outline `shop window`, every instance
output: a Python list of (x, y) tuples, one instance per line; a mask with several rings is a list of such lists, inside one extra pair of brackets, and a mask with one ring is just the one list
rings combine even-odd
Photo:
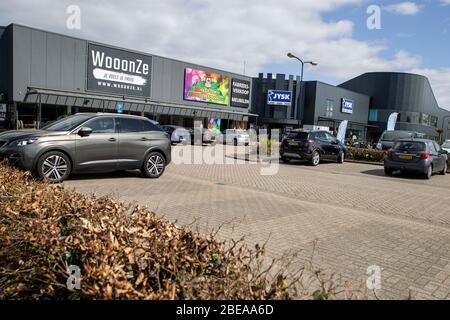
[(326, 101), (326, 108), (325, 117), (330, 118), (334, 117), (333, 116), (334, 106), (334, 100), (328, 99)]
[(369, 114), (369, 121), (374, 122), (376, 122), (378, 119), (378, 110), (374, 109), (370, 109)]

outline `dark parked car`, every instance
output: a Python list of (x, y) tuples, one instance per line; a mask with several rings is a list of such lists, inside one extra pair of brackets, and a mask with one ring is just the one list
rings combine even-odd
[(343, 163), (345, 159), (346, 149), (345, 145), (337, 140), (332, 134), (326, 131), (312, 131), (294, 130), (284, 139), (280, 147), (280, 154), (282, 162), (288, 162), (293, 159), (301, 159), (308, 160), (312, 166), (316, 166), (323, 160), (337, 161), (339, 163)]
[(393, 172), (399, 170), (405, 172), (411, 171), (421, 173), (428, 179), (430, 179), (433, 173), (439, 172), (443, 175), (446, 174), (448, 166), (448, 155), (447, 151), (443, 150), (439, 144), (434, 141), (426, 139), (401, 139), (396, 142), (393, 148), (389, 150), (388, 155), (385, 157), (384, 164), (385, 175), (391, 176)]
[(66, 179), (71, 173), (80, 172), (106, 172), (120, 170), (140, 169), (145, 176), (151, 178), (159, 178), (171, 160), (171, 142), (157, 123), (143, 117), (114, 114), (103, 114), (81, 113), (59, 120), (40, 130), (8, 131), (0, 134), (0, 158), (8, 158), (19, 167), (34, 172), (39, 178), (46, 178), (52, 182), (60, 182)]

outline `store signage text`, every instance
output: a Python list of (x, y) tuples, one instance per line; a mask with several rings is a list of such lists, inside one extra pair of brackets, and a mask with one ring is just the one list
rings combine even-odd
[(89, 43), (88, 46), (88, 59), (87, 90), (96, 91), (125, 95), (141, 96), (150, 97), (150, 84), (152, 57), (123, 50)]
[(267, 104), (270, 105), (276, 105), (291, 106), (292, 104), (292, 91), (268, 90)]
[(353, 112), (353, 100), (347, 99), (342, 99), (342, 105), (341, 112), (344, 113), (352, 114)]
[(237, 79), (232, 79), (232, 84), (231, 89), (232, 87), (231, 96), (231, 106), (248, 108), (250, 105), (250, 91), (251, 85), (250, 81), (243, 80)]

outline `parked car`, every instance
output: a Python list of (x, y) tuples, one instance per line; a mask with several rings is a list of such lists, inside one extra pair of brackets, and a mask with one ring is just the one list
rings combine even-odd
[(385, 130), (382, 134), (376, 147), (377, 149), (382, 150), (387, 150), (391, 149), (394, 145), (395, 141), (401, 139), (420, 138), (424, 138), (424, 134), (416, 132), (408, 131), (397, 130), (393, 131), (389, 131)]
[(326, 131), (316, 131), (294, 130), (283, 141), (280, 147), (280, 152), (281, 160), (286, 163), (290, 162), (293, 159), (308, 160), (312, 166), (317, 166), (323, 160), (337, 161), (339, 163), (344, 163), (345, 159), (345, 155), (347, 150), (344, 144), (340, 142), (330, 133)]
[(171, 125), (164, 125), (160, 127), (170, 136), (171, 142), (173, 144), (179, 144), (181, 143), (186, 144), (191, 142), (190, 137), (191, 139), (191, 133), (186, 129), (184, 127)]
[(0, 158), (6, 157), (21, 168), (32, 171), (40, 178), (47, 178), (51, 183), (63, 182), (71, 173), (86, 172), (106, 172), (120, 170), (140, 169), (144, 176), (151, 178), (159, 178), (171, 160), (171, 147), (170, 140), (157, 123), (146, 118), (128, 115), (81, 113), (60, 120), (40, 130), (14, 131), (8, 131), (0, 134)]
[(387, 176), (391, 176), (394, 171), (409, 172), (411, 171), (421, 173), (429, 180), (434, 173), (438, 172), (445, 176), (448, 168), (448, 152), (444, 150), (434, 141), (426, 139), (402, 139), (395, 142), (393, 147), (388, 153), (384, 160), (384, 171)]
[(196, 145), (211, 144), (215, 143), (215, 136), (213, 136), (209, 130), (204, 128), (189, 128), (188, 130), (190, 134), (190, 139), (191, 143)]
[[(443, 150), (447, 151), (447, 153), (450, 153), (450, 140), (446, 140), (448, 141), (444, 142), (442, 146), (441, 146)], [(450, 157), (448, 157), (448, 168), (450, 168)]]
[(443, 146), (441, 146), (443, 150), (446, 150), (449, 154), (450, 152), (450, 140), (448, 140), (441, 145)]
[(244, 145), (246, 146), (250, 144), (250, 136), (247, 131), (240, 129), (228, 129), (221, 134), (217, 136), (217, 142), (219, 143), (238, 146), (236, 145)]

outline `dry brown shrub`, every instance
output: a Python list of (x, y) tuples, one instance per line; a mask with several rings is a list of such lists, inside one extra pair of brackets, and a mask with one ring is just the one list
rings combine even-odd
[[(204, 237), (185, 228), (179, 228), (170, 222), (157, 218), (154, 213), (138, 206), (128, 206), (110, 197), (98, 198), (77, 193), (60, 185), (53, 185), (37, 181), (27, 172), (22, 172), (4, 165), (0, 165), (0, 299), (207, 299), (289, 299), (295, 296), (295, 286), (288, 283), (282, 267), (275, 269), (276, 264), (265, 259), (264, 247), (247, 248), (241, 241), (228, 243), (217, 241), (213, 235)], [(81, 270), (81, 290), (69, 290), (65, 284), (70, 275), (67, 268), (76, 264)]]

